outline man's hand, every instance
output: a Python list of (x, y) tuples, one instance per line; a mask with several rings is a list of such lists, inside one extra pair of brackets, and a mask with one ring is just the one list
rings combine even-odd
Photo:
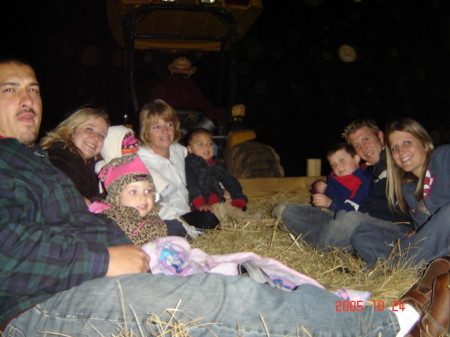
[(314, 186), (317, 193), (319, 193), (323, 194), (325, 191), (327, 187), (327, 184), (323, 181), (319, 181), (314, 185), (316, 186)]
[(132, 244), (124, 245), (107, 247), (109, 252), (110, 258), (108, 269), (106, 276), (112, 277), (126, 274), (137, 273), (145, 273), (149, 271), (149, 265), (150, 259), (148, 255), (137, 246)]
[(202, 205), (197, 208), (201, 211), (208, 211), (212, 213), (214, 213), (214, 212), (211, 206), (209, 205)]
[(312, 205), (316, 207), (324, 207), (328, 208), (331, 205), (332, 199), (323, 194), (314, 194), (312, 198)]

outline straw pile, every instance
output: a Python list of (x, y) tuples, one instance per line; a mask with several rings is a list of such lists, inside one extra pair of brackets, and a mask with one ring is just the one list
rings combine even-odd
[[(194, 248), (200, 248), (209, 254), (223, 254), (247, 251), (255, 252), (261, 256), (277, 259), (293, 269), (314, 278), (329, 290), (334, 291), (342, 287), (356, 290), (371, 291), (372, 297), (368, 302), (368, 305), (373, 301), (384, 301), (386, 307), (391, 306), (393, 301), (398, 300), (419, 278), (421, 270), (419, 266), (406, 268), (399, 266), (394, 267), (381, 264), (370, 270), (363, 267), (364, 261), (353, 255), (336, 250), (329, 252), (325, 252), (315, 249), (303, 241), (300, 237), (296, 237), (284, 229), (281, 219), (277, 219), (268, 224), (261, 221), (243, 222), (238, 222), (231, 220), (227, 223), (221, 225), (221, 230), (208, 231), (190, 244)], [(250, 200), (247, 211), (253, 213), (259, 212), (263, 214), (263, 218), (270, 218), (270, 213), (274, 205), (280, 201), (285, 201), (286, 197), (282, 194), (277, 194), (271, 198), (262, 200)], [(309, 197), (294, 197), (286, 201), (294, 203), (309, 204)]]
[[(192, 248), (200, 248), (209, 254), (223, 254), (247, 251), (252, 251), (263, 257), (271, 257), (302, 273), (314, 278), (329, 290), (333, 291), (343, 287), (356, 290), (368, 291), (372, 292), (372, 297), (366, 304), (371, 305), (373, 301), (383, 301), (386, 309), (392, 305), (392, 301), (398, 300), (417, 280), (421, 271), (419, 267), (406, 269), (400, 266), (389, 267), (385, 264), (381, 264), (370, 270), (362, 268), (363, 261), (347, 253), (342, 253), (338, 250), (326, 253), (313, 248), (284, 230), (280, 220), (273, 220), (269, 226), (261, 221), (251, 222), (237, 222), (230, 220), (227, 224), (222, 224), (220, 230), (207, 231), (200, 237), (191, 242)], [(188, 322), (178, 320), (179, 312), (177, 307), (161, 313), (150, 313), (146, 325), (151, 328), (154, 336), (181, 337), (190, 337), (189, 329), (201, 324), (195, 317)], [(252, 213), (261, 212), (266, 219), (270, 218), (270, 213), (276, 202), (288, 200), (284, 195), (278, 194), (271, 198), (262, 200), (251, 200), (248, 206), (248, 211)], [(143, 327), (139, 327), (138, 331), (129, 330), (126, 325), (117, 329), (116, 337), (131, 337), (144, 336)], [(287, 201), (305, 204), (309, 204), (309, 198), (295, 197)], [(298, 331), (288, 336), (299, 336), (304, 334)], [(203, 326), (207, 327), (209, 322), (204, 322)], [(240, 336), (240, 332), (236, 331), (236, 337)]]
[[(420, 275), (422, 268), (403, 268), (399, 266), (392, 267), (381, 263), (371, 270), (362, 268), (364, 261), (352, 255), (335, 250), (327, 253), (314, 249), (299, 238), (284, 230), (281, 220), (277, 219), (268, 224), (262, 221), (238, 222), (231, 220), (221, 225), (220, 230), (213, 230), (207, 231), (200, 237), (191, 242), (192, 248), (199, 248), (210, 254), (225, 254), (246, 251), (252, 251), (263, 257), (275, 258), (290, 267), (302, 273), (314, 278), (332, 292), (343, 287), (356, 290), (370, 291), (373, 295), (365, 305), (373, 305), (372, 301), (383, 301), (386, 309), (391, 306), (416, 282)], [(171, 310), (172, 315), (170, 320), (162, 318), (163, 314), (159, 315), (152, 314), (149, 319), (153, 324), (157, 323), (156, 336), (188, 337), (190, 328), (200, 323), (194, 319), (190, 322), (181, 323), (174, 317), (176, 311)], [(289, 201), (293, 203), (309, 204), (309, 197), (297, 197), (288, 199), (283, 194), (277, 194), (271, 198), (260, 200), (251, 200), (247, 207), (250, 213), (262, 213), (264, 219), (269, 219), (273, 206), (280, 201)], [(131, 337), (136, 335), (129, 332), (121, 333), (119, 337)], [(288, 336), (299, 336), (304, 334), (297, 332)], [(236, 330), (236, 337), (241, 336)]]

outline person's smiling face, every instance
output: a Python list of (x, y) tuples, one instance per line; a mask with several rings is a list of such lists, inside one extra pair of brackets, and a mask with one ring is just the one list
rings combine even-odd
[(383, 149), (384, 145), (383, 133), (380, 131), (377, 135), (372, 132), (368, 127), (363, 127), (350, 134), (348, 137), (350, 145), (354, 148), (356, 152), (360, 157), (362, 159), (374, 165), (378, 163), (380, 159), (380, 154)]
[(214, 156), (214, 142), (210, 134), (203, 132), (202, 133), (198, 133), (192, 136), (192, 138), (187, 148), (189, 153), (192, 153), (203, 158), (206, 161), (210, 159)]
[(105, 138), (106, 138), (108, 127), (107, 123), (104, 118), (100, 117), (95, 119), (88, 121), (83, 124), (79, 125), (72, 136), (72, 140), (75, 145), (82, 153), (85, 159), (89, 159), (94, 157), (99, 154), (100, 151), (103, 147)]
[(424, 146), (418, 139), (408, 132), (400, 131), (394, 131), (389, 136), (388, 141), (393, 160), (397, 166), (398, 166), (406, 172), (412, 172), (416, 177), (420, 177), (426, 163), (427, 152)]
[(42, 104), (39, 87), (34, 71), (30, 66), (13, 63), (0, 64), (0, 136), (15, 138), (27, 146), (32, 146), (37, 138), (42, 116)]
[(126, 206), (134, 208), (138, 210), (141, 217), (144, 217), (149, 214), (152, 209), (154, 205), (154, 195), (152, 186), (149, 182), (145, 181), (137, 181), (129, 184), (124, 187), (120, 194), (120, 203), (122, 206)]
[(155, 124), (151, 126), (149, 132), (148, 130), (151, 147), (156, 153), (160, 154), (161, 151), (167, 151), (173, 142), (175, 133), (175, 128), (174, 123), (169, 121), (165, 121), (160, 117)]

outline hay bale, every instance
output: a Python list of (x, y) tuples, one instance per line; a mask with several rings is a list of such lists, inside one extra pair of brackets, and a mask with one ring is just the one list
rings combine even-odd
[(280, 163), (280, 158), (273, 148), (265, 144), (254, 141), (247, 141), (236, 145), (231, 149), (228, 155), (227, 164), (231, 174), (238, 179), (247, 178), (259, 178), (284, 177), (284, 171)]

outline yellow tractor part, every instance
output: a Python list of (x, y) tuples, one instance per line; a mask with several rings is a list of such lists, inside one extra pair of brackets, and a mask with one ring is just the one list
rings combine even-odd
[[(231, 13), (238, 23), (237, 28), (238, 35), (242, 37), (259, 16), (263, 8), (261, 0), (217, 0), (213, 3), (201, 3), (201, 0), (177, 0), (173, 1), (151, 0), (107, 0), (107, 11), (110, 28), (116, 40), (120, 45), (124, 46), (123, 30), (121, 24), (122, 16), (143, 5), (171, 8), (179, 7), (179, 10), (157, 10), (143, 16), (135, 25), (135, 33), (137, 37), (141, 34), (153, 36), (155, 38), (136, 38), (134, 48), (156, 50), (165, 53), (186, 53), (193, 50), (206, 51), (221, 51), (221, 41), (214, 39), (226, 36), (228, 29), (218, 17), (201, 8), (221, 8)], [(196, 35), (204, 39), (195, 39)], [(180, 37), (174, 39), (174, 35)], [(163, 38), (167, 36), (172, 38)]]
[(225, 150), (224, 159), (227, 160), (227, 156), (230, 151), (235, 145), (254, 139), (256, 139), (256, 133), (254, 130), (250, 129), (243, 129), (245, 130), (241, 130), (231, 131), (229, 134)]

